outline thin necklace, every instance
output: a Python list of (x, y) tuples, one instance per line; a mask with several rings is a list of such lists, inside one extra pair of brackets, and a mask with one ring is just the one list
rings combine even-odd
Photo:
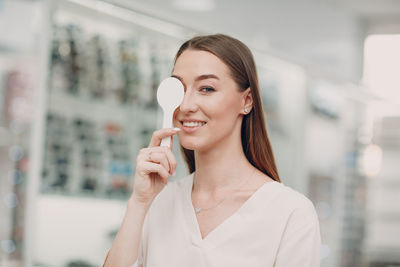
[[(200, 212), (216, 208), (217, 207), (222, 203), (228, 198), (228, 196), (224, 198), (214, 206), (209, 208), (203, 208), (196, 206), (193, 204), (195, 212), (197, 213), (195, 214), (199, 214)], [(256, 171), (256, 168), (253, 172), (253, 174), (247, 179), (236, 188), (239, 188), (251, 179), (254, 175)]]

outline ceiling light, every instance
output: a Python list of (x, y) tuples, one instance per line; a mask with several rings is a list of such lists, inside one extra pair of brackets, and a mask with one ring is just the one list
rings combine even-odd
[(369, 177), (373, 177), (378, 175), (381, 169), (382, 163), (382, 154), (383, 154), (382, 150), (379, 146), (374, 144), (369, 144), (364, 150), (361, 156), (360, 160), (361, 160), (360, 164), (361, 170), (365, 175)]
[(215, 9), (215, 4), (214, 0), (173, 0), (173, 4), (176, 8), (189, 11), (210, 11)]

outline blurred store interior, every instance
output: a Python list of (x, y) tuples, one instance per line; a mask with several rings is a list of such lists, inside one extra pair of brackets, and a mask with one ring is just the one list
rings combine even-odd
[[(400, 267), (400, 2), (395, 0), (247, 0), (0, 0), (0, 267), (83, 267), (100, 266), (121, 222), (131, 190), (136, 154), (140, 148), (147, 146), (151, 133), (160, 126), (160, 114), (155, 97), (155, 92), (160, 81), (170, 75), (174, 54), (183, 41), (197, 34), (224, 33), (238, 38), (250, 46), (257, 61), (268, 130), (283, 183), (303, 193), (313, 201), (319, 216), (322, 236), (321, 267)], [(187, 172), (180, 156), (178, 143), (174, 141), (174, 152), (179, 160), (176, 178), (184, 176)]]

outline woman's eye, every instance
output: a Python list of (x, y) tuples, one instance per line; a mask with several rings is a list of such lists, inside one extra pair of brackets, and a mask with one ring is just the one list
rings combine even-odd
[(203, 87), (199, 90), (202, 92), (210, 92), (215, 91), (215, 89), (211, 87)]

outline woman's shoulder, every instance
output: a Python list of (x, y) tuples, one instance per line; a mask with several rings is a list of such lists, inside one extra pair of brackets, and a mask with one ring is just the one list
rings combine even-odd
[(302, 193), (296, 190), (291, 187), (286, 185), (282, 182), (278, 183), (277, 183), (280, 191), (280, 195), (278, 197), (284, 203), (286, 203), (290, 205), (295, 208), (308, 208), (313, 207), (313, 204), (309, 198)]
[(268, 198), (268, 202), (279, 202), (279, 205), (285, 206), (293, 208), (308, 207), (312, 206), (311, 201), (303, 194), (289, 186), (285, 185), (285, 183), (281, 181), (278, 182), (269, 176), (263, 173), (259, 173), (254, 180), (253, 187), (261, 189), (264, 198)]
[(281, 211), (285, 211), (286, 214), (290, 216), (301, 217), (305, 218), (306, 217), (313, 221), (317, 220), (317, 216), (315, 208), (313, 202), (306, 196), (304, 194), (281, 182), (272, 182), (275, 184), (276, 192), (275, 198), (273, 202)]
[[(284, 182), (279, 182), (274, 180), (270, 177), (264, 174), (258, 176), (259, 183), (254, 186), (260, 187), (260, 198), (261, 206), (268, 210), (282, 215), (285, 217), (290, 216), (293, 212), (305, 214), (312, 216), (315, 216), (315, 209), (313, 204), (310, 199), (303, 194), (289, 186), (285, 185)], [(262, 186), (258, 185), (262, 184)]]

